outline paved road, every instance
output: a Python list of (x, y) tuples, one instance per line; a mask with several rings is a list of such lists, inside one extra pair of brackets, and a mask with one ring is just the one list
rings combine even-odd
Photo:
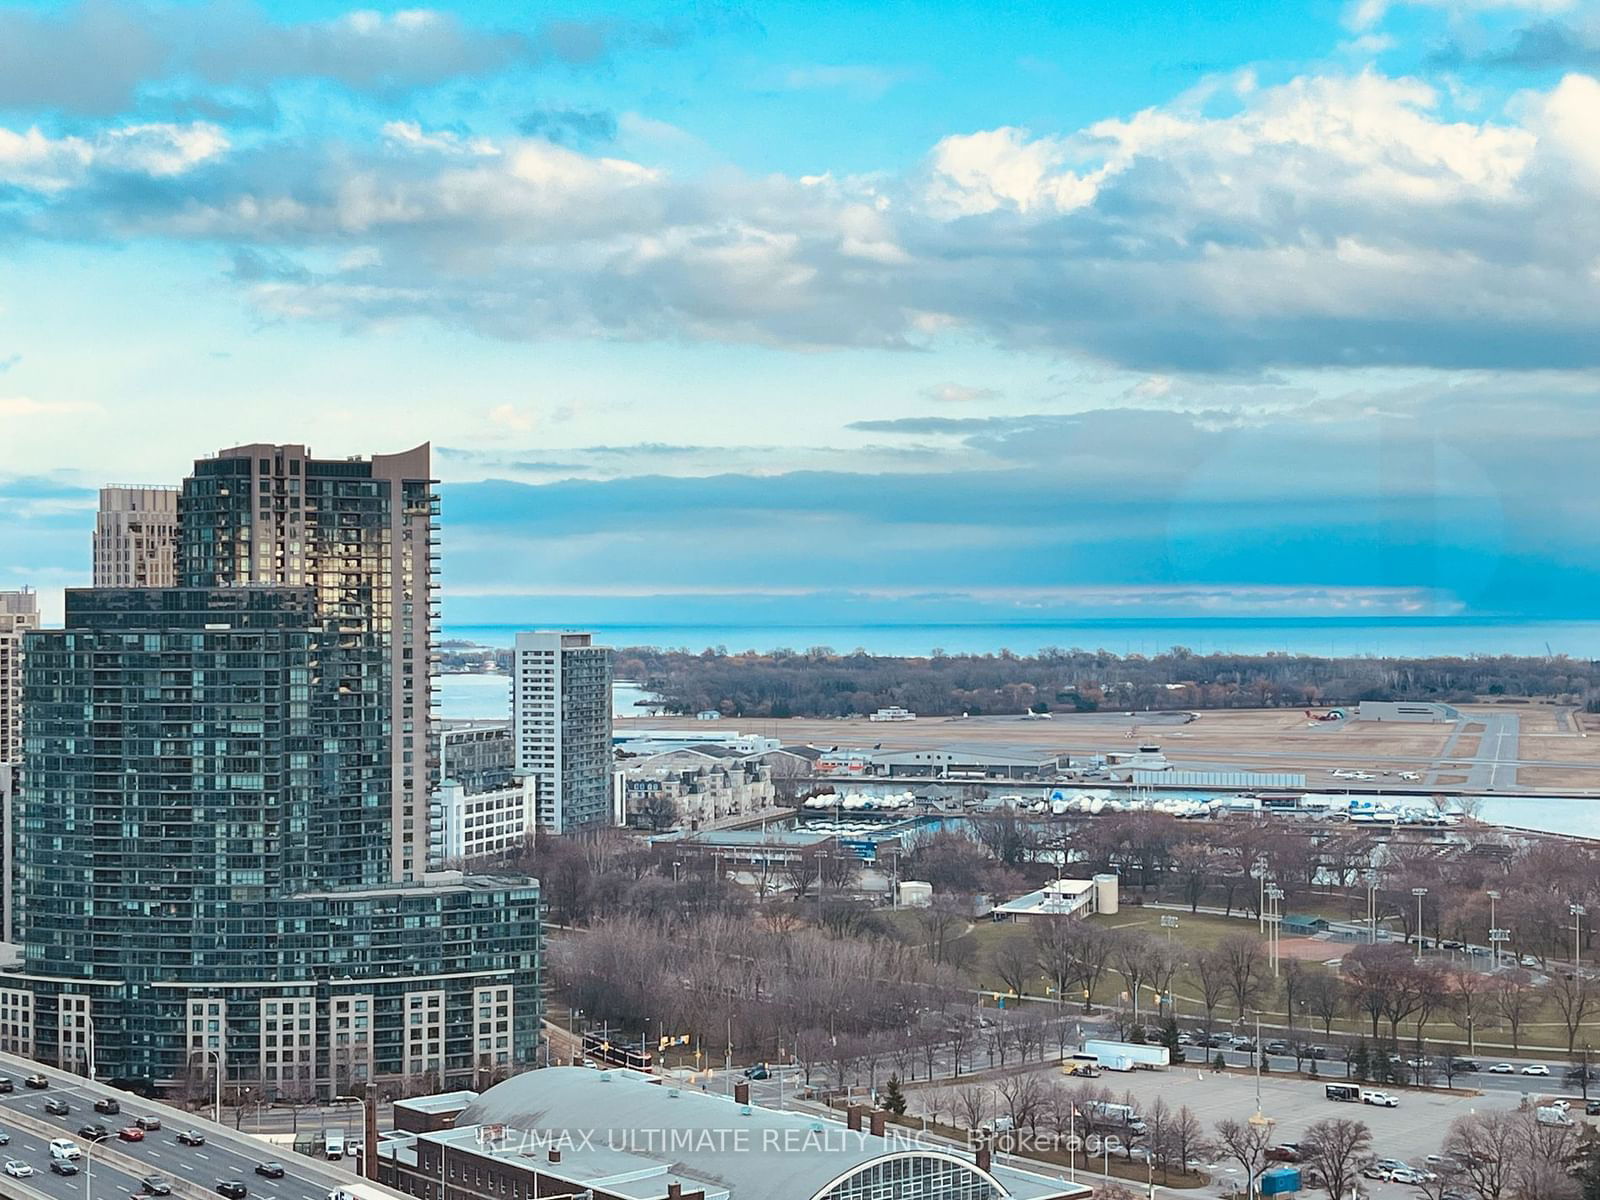
[[(38, 1173), (26, 1181), (0, 1176), (0, 1196), (46, 1196), (92, 1200), (124, 1200), (140, 1191), (140, 1177), (153, 1173), (213, 1193), (218, 1180), (243, 1180), (252, 1200), (325, 1200), (331, 1188), (352, 1176), (334, 1164), (322, 1163), (264, 1144), (249, 1136), (100, 1085), (7, 1056), (0, 1056), (0, 1073), (16, 1081), (16, 1092), (0, 1096), (0, 1128), (12, 1138), (0, 1154), (30, 1163)], [(85, 1144), (76, 1131), (88, 1122), (102, 1123), (114, 1131), (144, 1114), (159, 1114), (165, 1126), (139, 1142), (122, 1142), (114, 1136), (88, 1152), (89, 1169), (63, 1178), (50, 1172), (47, 1142), (61, 1136)], [(287, 1177), (273, 1181), (253, 1174), (256, 1163), (278, 1160), (287, 1168)], [(194, 1149), (176, 1143), (176, 1131), (193, 1127), (205, 1133), (206, 1145)], [(115, 1116), (94, 1113), (93, 1101), (106, 1095), (118, 1099), (123, 1111)], [(24, 1089), (21, 1078), (38, 1069), (51, 1080), (47, 1090)], [(51, 1097), (67, 1100), (70, 1111), (65, 1117), (44, 1113), (44, 1102)]]

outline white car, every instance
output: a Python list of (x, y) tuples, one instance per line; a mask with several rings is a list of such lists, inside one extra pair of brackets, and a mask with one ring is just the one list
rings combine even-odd
[(1514, 1069), (1512, 1065), (1508, 1063), (1496, 1063), (1488, 1068), (1488, 1073), (1499, 1074), (1510, 1074), (1514, 1073)]
[(49, 1152), (52, 1158), (75, 1160), (82, 1157), (82, 1151), (76, 1142), (71, 1139), (54, 1139), (49, 1144)]
[(4, 1170), (6, 1175), (16, 1178), (26, 1178), (31, 1177), (36, 1173), (35, 1168), (28, 1163), (13, 1159), (8, 1159), (4, 1164)]
[(1520, 1073), (1525, 1076), (1549, 1076), (1550, 1072), (1548, 1066), (1541, 1064), (1530, 1064), (1523, 1067)]

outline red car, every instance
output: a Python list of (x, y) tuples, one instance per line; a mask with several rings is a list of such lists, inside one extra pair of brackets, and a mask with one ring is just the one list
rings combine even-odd
[(118, 1137), (122, 1140), (128, 1142), (136, 1142), (144, 1140), (145, 1134), (144, 1130), (136, 1126), (123, 1127), (118, 1132)]

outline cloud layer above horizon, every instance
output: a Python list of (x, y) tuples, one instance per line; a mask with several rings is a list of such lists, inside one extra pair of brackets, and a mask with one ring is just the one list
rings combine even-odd
[[(93, 483), (177, 478), (190, 458), (235, 440), (305, 441), (330, 454), (434, 440), (451, 501), (447, 562), (457, 621), (532, 597), (585, 599), (743, 596), (794, 619), (822, 594), (959, 611), (1587, 615), (1595, 602), (1594, 485), (1584, 449), (1600, 416), (1600, 10), (1590, 3), (1353, 4), (1333, 19), (1187, 17), (1156, 0), (964, 30), (955, 7), (928, 3), (892, 17), (778, 5), (580, 5), (534, 24), (507, 6), (415, 9), (94, 0), (0, 6), (0, 365), (0, 492), (13, 518), (0, 533), (0, 581), (55, 587), (81, 577)], [(1180, 22), (1201, 66), (1170, 62), (1166, 24)]]

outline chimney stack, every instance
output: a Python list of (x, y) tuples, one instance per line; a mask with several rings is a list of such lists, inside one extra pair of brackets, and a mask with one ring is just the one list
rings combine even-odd
[(881, 1138), (885, 1136), (886, 1112), (880, 1109), (870, 1113), (870, 1131), (873, 1136)]
[(988, 1172), (991, 1168), (992, 1157), (990, 1148), (986, 1145), (977, 1149), (975, 1155), (975, 1165), (981, 1171)]
[(668, 1200), (682, 1200), (682, 1185), (678, 1182), (669, 1182), (667, 1189)]
[(747, 1081), (740, 1081), (735, 1083), (734, 1088), (734, 1098), (736, 1103), (747, 1106), (750, 1102), (750, 1083)]
[(861, 1131), (863, 1110), (855, 1104), (848, 1104), (847, 1109), (847, 1128), (852, 1131)]
[(561, 1152), (559, 1148), (551, 1147), (548, 1152), (548, 1161), (552, 1164), (559, 1164), (561, 1160)]

